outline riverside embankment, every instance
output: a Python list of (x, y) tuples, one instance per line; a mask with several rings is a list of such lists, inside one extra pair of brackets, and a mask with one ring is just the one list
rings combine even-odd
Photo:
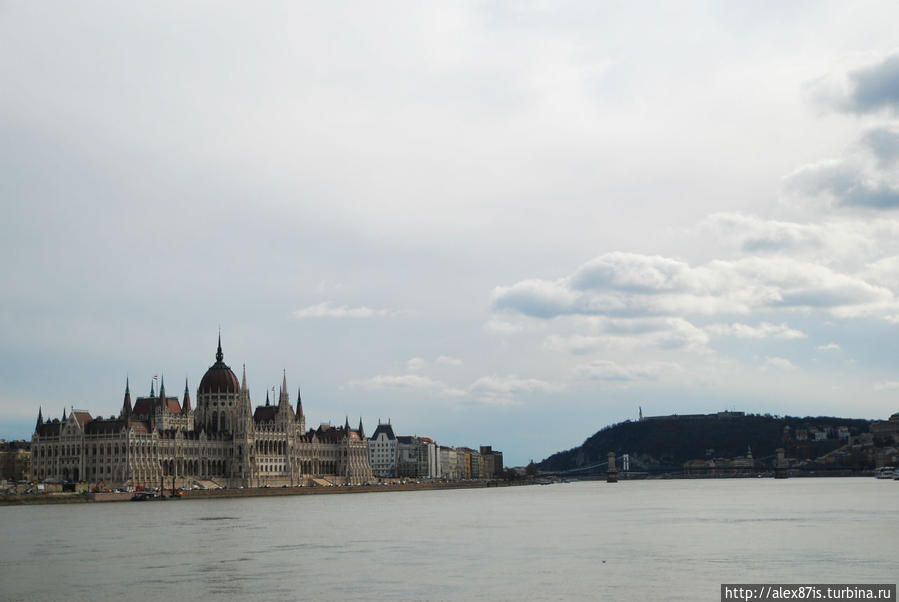
[[(183, 491), (181, 498), (164, 498), (168, 501), (199, 499), (303, 495), (326, 495), (360, 493), (373, 493), (391, 491), (414, 491), (456, 489), (468, 489), (494, 487), (503, 487), (533, 484), (529, 481), (464, 481), (460, 482), (431, 482), (379, 485), (325, 486), (301, 487), (222, 489), (191, 490)], [(0, 497), (0, 506), (6, 505), (115, 502), (131, 500), (131, 493), (64, 493), (9, 495)]]

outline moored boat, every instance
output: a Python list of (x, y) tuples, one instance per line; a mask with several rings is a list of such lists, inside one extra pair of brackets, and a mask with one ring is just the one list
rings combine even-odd
[(892, 466), (884, 466), (875, 470), (875, 478), (882, 479), (892, 479), (896, 478), (897, 473), (896, 469)]

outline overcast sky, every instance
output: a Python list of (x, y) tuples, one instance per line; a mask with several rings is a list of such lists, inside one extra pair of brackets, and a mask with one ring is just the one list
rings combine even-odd
[(892, 2), (640, 3), (562, 2), (103, 3), (1, 2), (0, 18), (0, 438), (30, 437), (39, 406), (46, 418), (72, 406), (108, 416), (120, 410), (126, 375), (135, 394), (148, 394), (153, 374), (164, 375), (169, 394), (195, 388), (213, 359), (219, 326), (226, 360), (238, 372), (245, 363), (253, 401), (260, 404), (285, 369), (292, 402), (301, 386), (308, 424), (390, 420), (399, 434), (428, 435), (447, 445), (495, 445), (513, 466), (574, 446), (608, 423), (654, 414), (740, 410), (760, 413), (884, 418), (899, 410), (899, 174), (899, 8)]

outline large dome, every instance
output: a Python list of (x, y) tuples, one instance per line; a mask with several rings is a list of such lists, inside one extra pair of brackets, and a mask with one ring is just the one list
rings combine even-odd
[(207, 371), (204, 375), (200, 383), (197, 394), (238, 393), (240, 386), (237, 378), (229, 366), (224, 363), (220, 337), (216, 355), (216, 362)]

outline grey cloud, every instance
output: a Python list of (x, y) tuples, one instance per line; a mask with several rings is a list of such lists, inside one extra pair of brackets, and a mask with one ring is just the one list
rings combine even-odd
[(874, 62), (848, 69), (841, 69), (806, 84), (806, 90), (814, 101), (831, 109), (845, 113), (860, 114), (872, 113), (885, 109), (896, 110), (899, 106), (899, 52), (894, 52)]
[(530, 316), (541, 318), (551, 318), (563, 314), (577, 313), (573, 307), (577, 300), (574, 295), (561, 284), (540, 280), (526, 280), (509, 287), (500, 287), (494, 292), (493, 307), (498, 310), (510, 310)]
[(885, 167), (894, 163), (899, 157), (899, 130), (894, 126), (880, 126), (868, 130), (862, 137), (860, 141), (861, 145), (873, 153), (881, 167)]
[(853, 87), (846, 101), (845, 108), (852, 112), (861, 113), (874, 111), (884, 108), (899, 109), (899, 53), (893, 53), (878, 63), (850, 72), (848, 76)]
[(882, 289), (878, 289), (863, 282), (854, 282), (846, 285), (827, 288), (817, 288), (811, 287), (784, 294), (779, 304), (786, 307), (829, 308), (848, 306), (868, 302), (875, 302), (881, 297)]
[(689, 267), (682, 262), (659, 256), (648, 256), (629, 253), (616, 252), (607, 254), (589, 261), (578, 268), (571, 278), (571, 287), (580, 290), (592, 290), (610, 288), (632, 292), (674, 291), (688, 288)]
[(711, 230), (713, 234), (738, 245), (741, 250), (753, 253), (815, 249), (822, 247), (826, 236), (821, 227), (817, 225), (767, 220), (735, 213), (717, 213), (709, 216), (701, 222), (700, 229)]
[(886, 179), (887, 174), (869, 170), (863, 165), (845, 160), (827, 160), (799, 168), (785, 179), (788, 189), (806, 196), (824, 196), (837, 206), (859, 207), (875, 209), (887, 209), (899, 207), (899, 187)]
[[(573, 276), (551, 281), (530, 280), (494, 290), (493, 307), (543, 319), (569, 315), (641, 318), (656, 316), (722, 315), (781, 309), (821, 309), (840, 316), (879, 315), (895, 310), (896, 298), (888, 289), (870, 284), (860, 277), (842, 273), (819, 263), (779, 257), (748, 257), (735, 261), (714, 261), (702, 266), (692, 267), (685, 263), (671, 261), (679, 266), (678, 280), (683, 284), (683, 290), (673, 290), (665, 283), (654, 291), (646, 286), (637, 293), (626, 279), (607, 279), (603, 287), (598, 287), (595, 279), (587, 290), (577, 288)], [(658, 264), (661, 258), (625, 254), (608, 254), (587, 262), (585, 266), (603, 265), (625, 259), (615, 269), (624, 272), (630, 262), (639, 270), (647, 264)], [(582, 265), (574, 274), (586, 271)]]

